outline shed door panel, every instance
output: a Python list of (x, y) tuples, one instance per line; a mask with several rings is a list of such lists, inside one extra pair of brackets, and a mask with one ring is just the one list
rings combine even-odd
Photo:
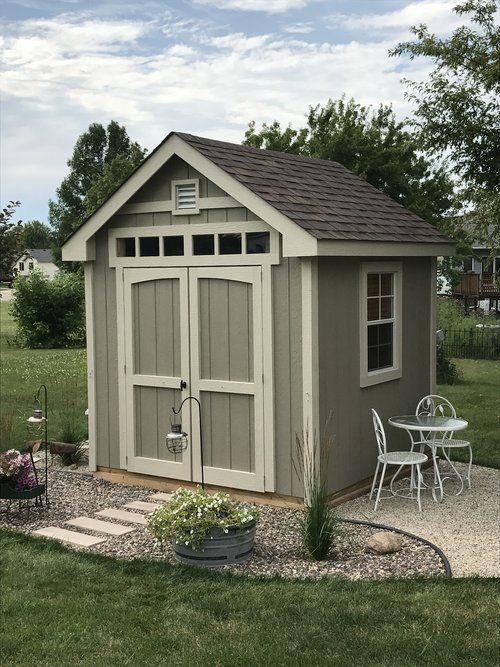
[[(181, 379), (189, 377), (189, 355), (187, 269), (125, 269), (124, 274), (124, 294), (126, 341), (127, 445), (128, 469), (132, 471), (165, 476), (187, 480), (191, 480), (191, 448), (179, 456), (169, 453), (165, 445), (165, 435), (170, 428), (172, 407), (180, 404), (184, 393), (179, 390)], [(182, 415), (186, 421), (191, 420), (188, 405)]]
[[(191, 393), (200, 399), (202, 407), (203, 449), (205, 480), (209, 483), (253, 490), (264, 490), (263, 456), (262, 353), (261, 270), (256, 267), (225, 268), (189, 268), (190, 287), (191, 377)], [(194, 457), (193, 461), (194, 479), (201, 479), (199, 460), (200, 456), (199, 436), (196, 427), (193, 431)]]

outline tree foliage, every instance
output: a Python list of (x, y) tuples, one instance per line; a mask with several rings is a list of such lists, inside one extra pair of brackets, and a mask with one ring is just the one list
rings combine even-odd
[(432, 161), (421, 154), (418, 139), (403, 123), (398, 121), (390, 105), (381, 105), (375, 110), (343, 98), (336, 101), (331, 100), (323, 107), (309, 107), (306, 126), (299, 129), (283, 128), (277, 120), (257, 131), (254, 122), (250, 123), (243, 143), (250, 146), (287, 152), (317, 158), (337, 161), (401, 204), (432, 224), (440, 226), (443, 217), (450, 213), (453, 197), (453, 184), (443, 168), (435, 166)]
[(72, 156), (68, 161), (70, 171), (56, 190), (57, 198), (49, 203), (49, 220), (54, 229), (57, 243), (59, 247), (71, 233), (80, 226), (87, 217), (111, 195), (140, 163), (147, 152), (136, 142), (131, 141), (124, 126), (120, 126), (116, 121), (111, 121), (106, 128), (99, 123), (94, 123), (77, 139)]
[(32, 220), (23, 224), (21, 231), (21, 241), (24, 249), (28, 248), (32, 249), (35, 248), (48, 249), (52, 247), (54, 240), (53, 232), (47, 225), (37, 220)]
[(0, 279), (12, 276), (12, 268), (15, 261), (23, 251), (21, 233), (22, 226), (22, 221), (12, 221), (17, 209), (20, 205), (20, 201), (9, 201), (7, 205), (0, 211)]
[(60, 271), (51, 279), (38, 270), (34, 270), (27, 276), (18, 276), (14, 282), (16, 296), (11, 305), (11, 312), (17, 323), (18, 340), (21, 345), (30, 348), (46, 348), (79, 347), (85, 343), (85, 309), (83, 277), (79, 274)]
[(431, 33), (425, 24), (411, 27), (415, 40), (400, 43), (390, 54), (396, 56), (406, 55), (411, 58), (424, 57), (433, 60), (434, 69), (427, 80), (422, 82), (405, 81), (408, 87), (407, 95), (416, 105), (414, 121), (422, 139), (422, 147), (431, 154), (440, 157), (447, 156), (461, 187), (461, 196), (466, 208), (473, 210), (462, 217), (465, 227), (477, 237), (489, 241), (492, 247), (498, 247), (500, 235), (500, 25), (496, 19), (498, 4), (496, 0), (468, 0), (454, 6), (454, 12), (464, 17), (465, 23), (454, 31), (450, 37), (443, 39)]

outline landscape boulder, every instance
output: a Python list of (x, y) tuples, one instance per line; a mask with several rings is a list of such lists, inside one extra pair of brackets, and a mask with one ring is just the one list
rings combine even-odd
[(396, 552), (402, 549), (403, 545), (402, 537), (399, 534), (388, 531), (381, 531), (373, 534), (367, 539), (366, 543), (369, 550), (379, 554), (386, 554)]

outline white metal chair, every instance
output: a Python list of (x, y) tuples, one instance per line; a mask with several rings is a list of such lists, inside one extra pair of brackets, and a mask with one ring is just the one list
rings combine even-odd
[[(469, 448), (469, 458), (468, 471), (466, 477), (469, 490), (471, 486), (470, 478), (472, 463), (472, 450), (471, 443), (466, 440), (458, 439), (453, 437), (453, 432), (448, 431), (442, 433), (439, 438), (435, 435), (427, 434), (420, 432), (420, 440), (416, 441), (412, 440), (412, 450), (415, 445), (425, 445), (431, 448), (434, 460), (436, 455), (435, 449), (441, 448), (444, 456), (449, 465), (459, 480), (461, 484), (460, 488), (456, 495), (460, 495), (464, 487), (464, 479), (457, 470), (450, 458), (450, 449)], [(450, 417), (456, 418), (456, 410), (449, 400), (439, 395), (428, 395), (421, 399), (416, 408), (416, 415), (424, 415)]]
[[(377, 460), (377, 465), (370, 493), (370, 499), (372, 499), (375, 489), (380, 466), (382, 464), (382, 470), (375, 503), (375, 512), (378, 506), (384, 481), (386, 469), (388, 465), (397, 465), (399, 470), (405, 466), (411, 466), (410, 489), (410, 495), (402, 497), (413, 498), (413, 490), (416, 488), (418, 506), (420, 511), (422, 511), (420, 498), (421, 486), (421, 465), (427, 462), (428, 458), (426, 454), (410, 451), (402, 451), (388, 452), (387, 448), (385, 432), (378, 413), (372, 407), (372, 413), (373, 423), (379, 454)], [(395, 477), (395, 474), (391, 481), (389, 489), (392, 495), (396, 495), (392, 488)]]

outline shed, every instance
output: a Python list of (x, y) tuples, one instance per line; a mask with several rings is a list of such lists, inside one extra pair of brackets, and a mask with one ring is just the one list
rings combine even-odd
[(301, 498), (304, 486), (296, 469), (296, 436), (309, 432), (308, 446), (327, 432), (333, 439), (333, 449), (323, 471), (331, 493), (348, 493), (361, 487), (373, 473), (376, 455), (369, 408), (374, 407), (385, 417), (414, 410), (417, 400), (434, 389), (436, 257), (453, 254), (455, 245), (440, 232), (337, 163), (264, 150), (172, 132), (63, 245), (63, 260), (84, 262), (86, 287), (90, 460), (92, 468), (113, 479), (132, 480), (165, 488), (202, 480), (197, 414), (188, 401), (183, 409), (183, 425), (190, 435), (190, 446), (181, 456), (168, 453), (165, 442), (173, 407), (189, 394), (201, 400), (204, 472), (207, 484), (251, 493)]

